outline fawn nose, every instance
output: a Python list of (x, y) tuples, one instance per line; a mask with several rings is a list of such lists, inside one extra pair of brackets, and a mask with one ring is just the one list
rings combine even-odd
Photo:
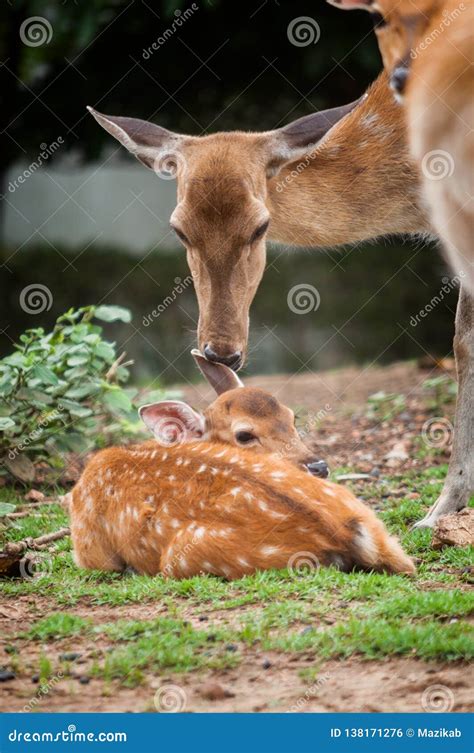
[(398, 94), (402, 95), (405, 89), (408, 77), (408, 69), (403, 65), (395, 68), (391, 76), (390, 80), (391, 88)]
[(212, 347), (208, 343), (203, 347), (204, 355), (208, 361), (224, 364), (225, 365), (236, 371), (242, 366), (242, 352), (238, 351), (226, 356), (217, 354)]
[(327, 464), (324, 461), (321, 460), (317, 461), (313, 461), (306, 464), (307, 468), (312, 475), (325, 479), (329, 476), (329, 469)]

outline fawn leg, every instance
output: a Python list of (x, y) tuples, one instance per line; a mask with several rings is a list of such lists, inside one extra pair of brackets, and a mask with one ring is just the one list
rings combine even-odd
[(456, 318), (454, 345), (458, 379), (458, 393), (455, 416), (455, 428), (452, 452), (447, 476), (440, 497), (424, 518), (415, 524), (414, 528), (433, 527), (440, 516), (459, 511), (466, 506), (474, 490), (474, 296), (461, 286), (459, 297)]

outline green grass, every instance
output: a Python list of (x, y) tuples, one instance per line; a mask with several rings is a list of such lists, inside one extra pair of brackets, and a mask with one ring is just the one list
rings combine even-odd
[[(90, 672), (108, 683), (114, 680), (131, 687), (143, 681), (148, 672), (181, 673), (234, 666), (247, 651), (271, 651), (311, 657), (314, 665), (306, 679), (314, 678), (327, 659), (357, 655), (368, 659), (407, 655), (429, 660), (454, 661), (472, 659), (474, 641), (469, 617), (474, 611), (474, 595), (468, 588), (474, 548), (432, 550), (429, 530), (409, 530), (438, 496), (447, 467), (438, 467), (363, 485), (363, 496), (377, 503), (388, 529), (399, 535), (406, 550), (417, 559), (418, 571), (414, 578), (373, 573), (342, 573), (332, 567), (295, 574), (286, 570), (261, 572), (230, 583), (208, 575), (179, 581), (157, 577), (81, 571), (74, 566), (68, 538), (57, 543), (51, 569), (35, 580), (0, 580), (0, 592), (3, 602), (27, 595), (37, 595), (41, 616), (29, 630), (11, 638), (13, 650), (7, 661), (16, 661), (26, 641), (38, 641), (42, 647), (43, 675), (51, 675), (58, 669), (60, 652), (85, 643), (95, 656)], [(44, 506), (37, 517), (19, 518), (6, 527), (0, 523), (0, 542), (40, 535), (67, 525), (67, 516), (59, 505)], [(114, 620), (114, 608), (126, 607), (132, 618), (134, 605), (160, 604), (160, 618)], [(74, 613), (79, 605), (83, 616), (89, 607), (104, 608), (104, 616), (87, 618)], [(420, 492), (419, 499), (398, 498), (390, 494), (400, 489)], [(19, 503), (21, 499), (2, 489), (0, 500)]]

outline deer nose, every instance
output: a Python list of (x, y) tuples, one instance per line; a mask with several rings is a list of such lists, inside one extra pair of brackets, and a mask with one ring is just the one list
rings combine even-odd
[(225, 365), (236, 371), (242, 366), (242, 351), (237, 351), (227, 356), (217, 354), (209, 344), (205, 344), (204, 349), (203, 349), (205, 358), (209, 361)]
[(327, 464), (324, 461), (320, 460), (318, 461), (313, 461), (306, 464), (307, 468), (311, 474), (320, 478), (327, 478), (329, 475), (329, 469)]

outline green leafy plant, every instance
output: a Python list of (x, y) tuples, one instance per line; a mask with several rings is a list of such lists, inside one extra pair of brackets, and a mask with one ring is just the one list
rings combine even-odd
[(103, 339), (101, 327), (92, 320), (130, 322), (131, 316), (129, 310), (116, 306), (88, 306), (75, 310), (71, 309), (58, 318), (52, 332), (46, 333), (42, 328), (30, 329), (23, 334), (13, 353), (0, 361), (0, 457), (4, 458), (2, 465), (23, 481), (33, 480), (34, 472), (33, 462), (44, 459), (51, 465), (61, 465), (63, 453), (85, 451), (106, 442), (107, 436), (130, 431), (136, 413), (133, 402), (137, 390), (123, 387), (129, 377), (128, 364), (123, 363), (124, 354), (118, 358), (114, 344)]
[(406, 405), (406, 400), (405, 395), (393, 393), (387, 393), (380, 391), (369, 396), (367, 401), (368, 405), (366, 416), (373, 420), (379, 420), (383, 421), (390, 420), (403, 411)]
[(435, 410), (440, 412), (445, 404), (455, 401), (457, 393), (457, 384), (449, 375), (444, 374), (423, 381), (422, 389), (428, 393), (429, 398), (427, 401), (427, 405), (430, 410)]

